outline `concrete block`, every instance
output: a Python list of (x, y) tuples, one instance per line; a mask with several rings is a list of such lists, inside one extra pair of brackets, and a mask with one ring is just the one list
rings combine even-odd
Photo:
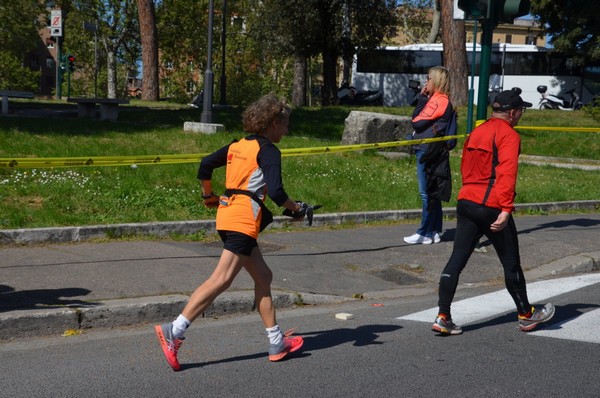
[[(371, 143), (400, 141), (405, 140), (407, 135), (412, 133), (413, 130), (410, 117), (360, 111), (351, 111), (345, 122), (345, 126), (341, 142), (342, 145), (364, 144)], [(408, 147), (400, 147), (402, 151), (408, 151)]]

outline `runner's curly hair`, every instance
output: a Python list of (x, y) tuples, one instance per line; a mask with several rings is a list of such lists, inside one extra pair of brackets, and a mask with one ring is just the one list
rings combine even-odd
[(263, 133), (274, 120), (282, 120), (289, 117), (291, 113), (291, 108), (286, 105), (286, 103), (278, 99), (274, 94), (270, 93), (262, 97), (247, 107), (242, 115), (243, 128), (244, 132), (258, 134)]

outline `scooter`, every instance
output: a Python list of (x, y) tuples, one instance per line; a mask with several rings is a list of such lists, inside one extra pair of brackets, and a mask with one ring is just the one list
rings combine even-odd
[[(581, 109), (583, 105), (577, 92), (577, 86), (567, 91), (562, 95), (555, 95), (547, 94), (547, 86), (541, 85), (536, 88), (537, 90), (542, 96), (538, 105), (539, 109), (556, 109), (568, 111)], [(563, 97), (566, 95), (570, 96), (567, 98)]]
[(203, 101), (204, 93), (202, 89), (199, 94), (194, 97), (191, 103), (187, 104), (191, 107), (198, 109), (202, 109), (203, 107)]
[(337, 93), (338, 100), (340, 105), (369, 106), (383, 106), (383, 93), (375, 90), (364, 91), (360, 91), (346, 82), (343, 82)]
[(492, 74), (489, 79), (488, 98), (488, 103), (489, 105), (493, 104), (494, 101), (497, 95), (503, 91), (503, 88), (501, 84), (501, 76), (497, 74)]

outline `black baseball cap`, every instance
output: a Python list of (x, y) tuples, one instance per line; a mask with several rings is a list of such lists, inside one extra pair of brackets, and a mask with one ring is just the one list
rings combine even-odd
[(531, 103), (523, 101), (519, 94), (512, 90), (506, 90), (497, 95), (494, 100), (492, 107), (494, 111), (507, 111), (512, 109), (521, 108), (525, 108), (532, 107)]

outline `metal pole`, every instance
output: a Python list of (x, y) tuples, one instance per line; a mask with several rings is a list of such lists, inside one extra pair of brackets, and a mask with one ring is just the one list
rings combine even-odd
[(473, 117), (474, 95), (474, 79), (475, 73), (476, 55), (477, 29), (478, 25), (478, 21), (474, 19), (474, 28), (473, 47), (472, 52), (471, 75), (471, 83), (469, 91), (468, 105), (467, 128), (467, 135), (471, 132), (473, 128)]
[(61, 76), (62, 78), (61, 69), (61, 60), (62, 56), (61, 51), (61, 44), (60, 46), (61, 39), (60, 37), (56, 37), (57, 53), (56, 51), (57, 56), (56, 61), (56, 99), (59, 100), (61, 99)]
[(98, 60), (97, 39), (97, 32), (98, 28), (96, 24), (96, 28), (94, 31), (95, 40), (94, 47), (95, 60), (94, 69), (94, 98), (98, 98), (97, 89), (98, 68)]
[(212, 108), (213, 86), (212, 58), (213, 18), (214, 4), (213, 0), (209, 0), (209, 12), (208, 35), (208, 51), (207, 64), (205, 72), (204, 99), (203, 97), (203, 110), (201, 116), (201, 123), (205, 123), (209, 124), (212, 123)]
[(483, 25), (481, 41), (481, 50), (480, 67), (479, 80), (478, 95), (477, 120), (486, 120), (487, 116), (488, 98), (488, 92), (491, 56), (491, 52), (493, 36), (493, 31), (495, 24), (492, 18), (483, 20)]
[(227, 1), (223, 0), (222, 14), (222, 34), (221, 38), (222, 50), (221, 69), (220, 92), (220, 105), (226, 105), (227, 102), (226, 97), (226, 30), (227, 22), (226, 11)]
[(67, 71), (68, 74), (67, 79), (67, 98), (70, 98), (71, 80), (71, 74), (70, 67)]

